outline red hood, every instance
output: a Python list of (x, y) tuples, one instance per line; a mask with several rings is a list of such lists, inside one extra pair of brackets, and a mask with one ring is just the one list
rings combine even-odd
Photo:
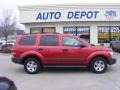
[(110, 48), (97, 45), (93, 46), (91, 47), (93, 47), (97, 50), (110, 51), (112, 51), (112, 49)]

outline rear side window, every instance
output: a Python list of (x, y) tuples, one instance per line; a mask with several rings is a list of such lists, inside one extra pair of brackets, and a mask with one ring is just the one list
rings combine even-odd
[(58, 46), (58, 36), (52, 35), (43, 35), (45, 36), (41, 36), (40, 43), (41, 46)]
[(36, 36), (25, 36), (20, 40), (19, 44), (22, 45), (34, 45), (35, 44)]

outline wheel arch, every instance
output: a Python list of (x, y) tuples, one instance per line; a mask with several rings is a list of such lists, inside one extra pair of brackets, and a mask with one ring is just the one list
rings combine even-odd
[(42, 58), (41, 58), (34, 54), (29, 54), (25, 56), (22, 58), (22, 64), (24, 64), (24, 63), (27, 58), (36, 58), (43, 67), (43, 65)]
[(90, 66), (92, 61), (96, 58), (100, 58), (98, 57), (104, 58), (107, 62), (108, 65), (109, 63), (108, 58), (102, 55), (98, 55), (93, 57), (92, 57), (89, 62), (89, 66)]

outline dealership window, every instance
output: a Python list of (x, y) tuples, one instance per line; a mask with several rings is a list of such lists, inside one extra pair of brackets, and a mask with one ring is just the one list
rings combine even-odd
[(54, 35), (43, 35), (45, 36), (41, 36), (40, 41), (40, 45), (43, 46), (58, 46), (58, 40), (59, 42), (58, 36)]
[(43, 27), (43, 32), (44, 32), (47, 33), (45, 32), (50, 33), (55, 33), (55, 27)]
[(63, 27), (63, 33), (66, 34), (70, 34), (77, 35), (77, 32), (76, 27)]
[(67, 34), (72, 34), (80, 37), (81, 38), (82, 38), (88, 41), (89, 43), (90, 41), (90, 26), (74, 26), (70, 27), (63, 27), (63, 33), (65, 34), (69, 33)]
[(55, 27), (31, 27), (30, 30), (31, 35), (32, 34), (41, 33), (55, 33), (56, 32)]
[(30, 34), (42, 33), (43, 31), (42, 32), (42, 27), (33, 27), (31, 28), (30, 29)]
[(120, 26), (98, 26), (98, 43), (109, 43), (110, 41), (118, 39), (120, 36)]

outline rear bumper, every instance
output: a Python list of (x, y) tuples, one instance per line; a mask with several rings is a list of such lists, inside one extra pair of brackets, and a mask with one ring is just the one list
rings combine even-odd
[(13, 57), (12, 59), (12, 63), (13, 62), (17, 64), (22, 64), (22, 58), (17, 57)]
[(109, 58), (108, 61), (109, 65), (115, 64), (116, 63), (116, 59), (114, 58)]

